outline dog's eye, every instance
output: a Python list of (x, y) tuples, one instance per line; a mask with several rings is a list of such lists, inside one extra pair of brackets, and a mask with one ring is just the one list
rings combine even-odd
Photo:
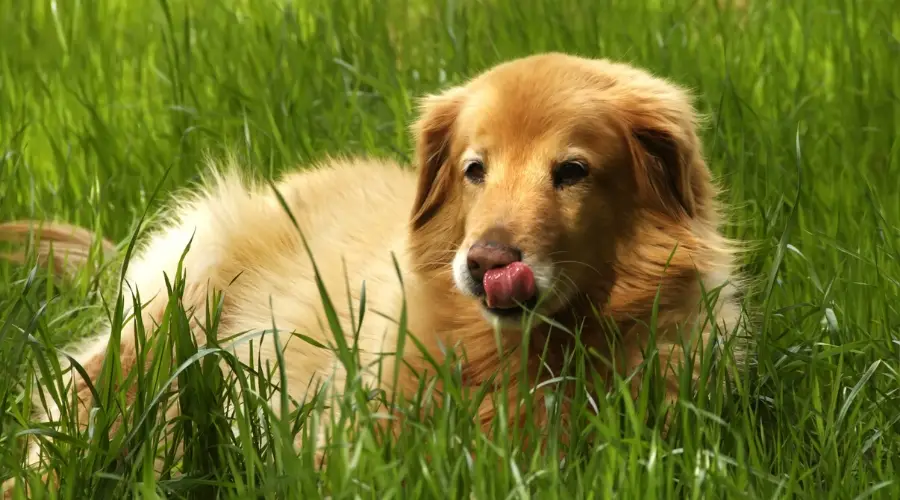
[(584, 178), (588, 175), (588, 169), (586, 165), (579, 161), (570, 160), (560, 163), (553, 171), (552, 176), (554, 187), (559, 188), (575, 184)]
[(484, 182), (485, 174), (485, 168), (483, 162), (480, 160), (470, 160), (466, 162), (464, 169), (464, 174), (467, 179), (474, 184), (480, 184)]

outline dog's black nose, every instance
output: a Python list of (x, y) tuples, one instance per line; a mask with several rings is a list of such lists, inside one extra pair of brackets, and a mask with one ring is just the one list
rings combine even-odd
[(486, 272), (492, 269), (503, 268), (515, 262), (521, 261), (522, 257), (522, 253), (520, 249), (508, 245), (490, 241), (476, 243), (471, 246), (467, 255), (467, 263), (470, 274), (477, 283), (481, 283)]

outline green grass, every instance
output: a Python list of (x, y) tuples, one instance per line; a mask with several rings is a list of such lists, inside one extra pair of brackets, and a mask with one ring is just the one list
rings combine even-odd
[[(240, 386), (264, 395), (279, 378), (277, 366), (244, 367), (214, 346), (199, 349), (191, 343), (184, 311), (171, 307), (154, 345), (175, 352), (181, 367), (159, 363), (138, 381), (144, 390), (121, 433), (108, 433), (118, 394), (97, 384), (102, 406), (90, 436), (73, 432), (48, 450), (50, 465), (63, 479), (58, 498), (176, 497), (363, 498), (683, 497), (688, 498), (900, 498), (900, 262), (900, 182), (900, 2), (893, 0), (749, 1), (746, 10), (719, 9), (715, 0), (557, 0), (414, 1), (408, 0), (191, 1), (91, 0), (0, 2), (0, 218), (52, 218), (79, 223), (117, 241), (127, 241), (141, 216), (198, 173), (205, 153), (235, 152), (264, 177), (334, 153), (370, 153), (408, 159), (415, 99), (506, 59), (548, 49), (633, 62), (693, 88), (709, 124), (702, 133), (711, 167), (727, 188), (725, 200), (735, 208), (728, 235), (755, 243), (744, 268), (763, 285), (750, 303), (762, 313), (749, 366), (726, 384), (722, 365), (709, 366), (707, 380), (695, 394), (684, 394), (671, 434), (661, 438), (648, 396), (632, 404), (622, 389), (599, 401), (599, 415), (576, 411), (573, 442), (544, 452), (521, 439), (549, 429), (499, 429), (490, 440), (470, 422), (478, 395), (454, 391), (424, 418), (412, 420), (389, 446), (377, 444), (379, 417), (363, 406), (349, 412), (328, 453), (329, 468), (317, 472), (310, 452), (291, 453), (290, 440), (330, 416), (320, 408), (277, 419), (255, 397), (236, 394)], [(54, 375), (54, 349), (75, 338), (107, 314), (119, 325), (124, 298), (105, 293), (118, 268), (100, 285), (87, 274), (69, 284), (32, 267), (0, 264), (0, 479), (22, 474), (18, 434), (37, 427), (27, 421), (30, 371)], [(166, 440), (186, 445), (182, 462), (166, 454), (163, 465), (180, 473), (154, 477), (152, 457)], [(159, 406), (178, 397), (186, 405), (185, 416), (165, 427)], [(237, 376), (222, 377), (215, 366), (222, 358), (237, 366)], [(169, 377), (180, 377), (181, 395), (161, 391)], [(452, 382), (456, 372), (448, 365), (439, 375)], [(359, 386), (342, 404), (360, 402)]]

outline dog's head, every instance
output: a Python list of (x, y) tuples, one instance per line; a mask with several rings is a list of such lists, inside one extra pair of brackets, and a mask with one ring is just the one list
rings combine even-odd
[(695, 133), (695, 112), (685, 91), (632, 66), (559, 54), (543, 54), (501, 64), (465, 84), (423, 99), (421, 115), (414, 127), (419, 183), (411, 218), (413, 262), (419, 272), (451, 275), (458, 291), (480, 302), (487, 316), (514, 319), (524, 306), (539, 304), (541, 312), (553, 314), (579, 295), (610, 286), (621, 241), (634, 232), (637, 220), (651, 213), (659, 222), (682, 227), (713, 223), (711, 181)]

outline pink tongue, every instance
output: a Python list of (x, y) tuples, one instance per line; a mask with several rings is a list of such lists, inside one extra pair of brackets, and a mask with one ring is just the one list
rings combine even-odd
[(521, 262), (515, 262), (503, 268), (493, 269), (486, 272), (483, 279), (483, 284), (486, 296), (487, 306), (493, 308), (511, 308), (516, 306), (518, 302), (523, 302), (532, 298), (536, 292), (534, 276), (529, 266)]

